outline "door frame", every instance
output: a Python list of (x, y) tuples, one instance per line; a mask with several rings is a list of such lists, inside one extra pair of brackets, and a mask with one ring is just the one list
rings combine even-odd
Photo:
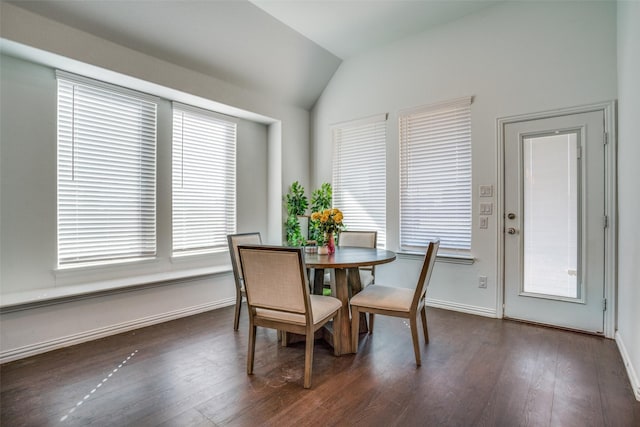
[(602, 111), (604, 116), (604, 128), (607, 135), (605, 154), (605, 213), (608, 219), (608, 225), (605, 229), (604, 294), (606, 301), (606, 309), (604, 313), (604, 336), (608, 338), (614, 338), (616, 325), (617, 307), (616, 295), (617, 291), (617, 170), (616, 100), (605, 102), (541, 112), (501, 117), (496, 120), (497, 150), (496, 210), (497, 224), (496, 242), (497, 252), (497, 268), (496, 273), (497, 281), (496, 304), (497, 318), (504, 318), (504, 303), (505, 288), (504, 265), (504, 229), (505, 225), (504, 210), (504, 171), (505, 125), (538, 119), (542, 119), (574, 114)]

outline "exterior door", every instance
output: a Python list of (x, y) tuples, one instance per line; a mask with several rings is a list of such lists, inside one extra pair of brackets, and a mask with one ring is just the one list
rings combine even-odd
[(605, 231), (607, 220), (605, 213), (605, 144), (604, 111), (595, 111), (505, 124), (504, 132), (504, 317), (517, 319), (600, 334), (604, 331)]

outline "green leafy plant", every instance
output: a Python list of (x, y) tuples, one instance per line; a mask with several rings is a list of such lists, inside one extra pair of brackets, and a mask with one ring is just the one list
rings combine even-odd
[(298, 216), (304, 216), (308, 207), (308, 199), (304, 193), (304, 188), (298, 181), (294, 181), (290, 187), (288, 193), (285, 197), (285, 202), (287, 213), (287, 218), (285, 225), (287, 244), (291, 246), (301, 246), (305, 244), (306, 240), (302, 233), (298, 219)]
[(300, 216), (305, 214), (308, 207), (308, 199), (304, 192), (304, 187), (300, 185), (298, 181), (294, 181), (290, 187), (287, 195), (286, 196), (286, 203), (287, 211), (288, 215)]
[[(332, 186), (328, 183), (323, 183), (320, 188), (314, 191), (311, 196), (311, 212), (321, 212), (332, 207)], [(309, 236), (310, 240), (315, 240), (320, 245), (324, 244), (324, 232), (320, 230), (320, 220), (310, 220), (310, 229)]]

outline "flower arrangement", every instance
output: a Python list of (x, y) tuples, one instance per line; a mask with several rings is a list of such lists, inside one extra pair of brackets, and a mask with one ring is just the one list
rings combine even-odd
[[(327, 235), (342, 231), (345, 227), (343, 223), (343, 214), (338, 208), (326, 209), (324, 211), (314, 212), (310, 215), (313, 221), (317, 221), (319, 231), (321, 232), (319, 238), (323, 238)], [(318, 241), (318, 244), (321, 245), (327, 242)]]

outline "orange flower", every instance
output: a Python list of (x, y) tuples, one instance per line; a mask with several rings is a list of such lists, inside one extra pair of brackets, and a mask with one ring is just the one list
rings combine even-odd
[(333, 233), (338, 232), (344, 229), (343, 218), (343, 214), (340, 210), (336, 208), (332, 208), (319, 212), (315, 212), (311, 214), (311, 219), (314, 221), (319, 221), (318, 227), (321, 232), (326, 233)]

